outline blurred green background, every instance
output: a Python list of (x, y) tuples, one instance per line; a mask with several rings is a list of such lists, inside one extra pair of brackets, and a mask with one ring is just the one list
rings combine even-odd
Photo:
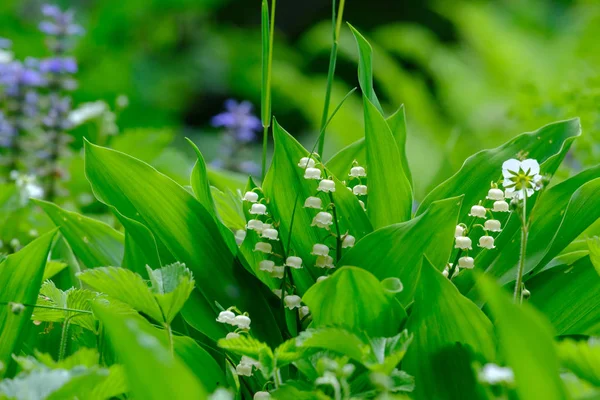
[[(408, 150), (418, 197), (458, 169), (467, 156), (482, 148), (496, 146), (518, 133), (533, 130), (551, 121), (580, 116), (585, 134), (566, 164), (576, 170), (596, 162), (600, 153), (600, 1), (409, 1), (387, 0), (361, 1), (347, 0), (344, 19), (359, 29), (373, 43), (376, 89), (388, 114), (400, 105), (405, 103), (409, 127)], [(80, 64), (80, 87), (74, 96), (76, 103), (102, 99), (113, 105), (118, 94), (128, 96), (130, 104), (118, 118), (120, 131), (137, 130), (132, 147), (140, 151), (157, 137), (153, 132), (174, 132), (174, 154), (154, 163), (172, 170), (188, 171), (194, 157), (182, 137), (191, 136), (209, 160), (218, 152), (219, 131), (210, 126), (210, 118), (222, 110), (225, 99), (251, 100), (257, 112), (260, 101), (260, 0), (79, 0), (55, 2), (60, 6), (73, 8), (87, 33), (79, 42), (75, 52)], [(279, 1), (277, 6), (273, 88), (273, 111), (279, 122), (309, 148), (314, 143), (322, 110), (331, 37), (331, 3), (325, 0)], [(38, 31), (40, 0), (1, 0), (0, 5), (0, 37), (11, 38), (16, 57), (45, 57), (43, 37)], [(339, 112), (329, 129), (324, 159), (363, 135), (361, 97), (356, 92)], [(332, 102), (334, 106), (357, 82), (355, 45), (347, 27), (343, 28)], [(261, 149), (257, 143), (255, 155), (259, 161)]]

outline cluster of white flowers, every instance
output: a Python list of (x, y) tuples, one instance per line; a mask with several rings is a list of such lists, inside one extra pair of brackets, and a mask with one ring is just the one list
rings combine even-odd
[(243, 376), (252, 376), (253, 370), (262, 368), (260, 362), (256, 360), (246, 356), (242, 356), (242, 357), (239, 363), (236, 367), (236, 374)]
[(239, 330), (246, 331), (250, 329), (251, 320), (249, 316), (245, 314), (240, 314), (236, 315), (233, 309), (228, 309), (220, 312), (216, 320), (218, 322), (234, 326)]
[(351, 180), (357, 180), (358, 183), (352, 187), (349, 186), (348, 189), (352, 191), (355, 196), (359, 197), (358, 201), (362, 208), (366, 211), (366, 207), (364, 201), (360, 197), (368, 195), (368, 187), (362, 182), (367, 176), (366, 171), (364, 167), (360, 166), (356, 160), (354, 159), (353, 166), (350, 171), (349, 176)]

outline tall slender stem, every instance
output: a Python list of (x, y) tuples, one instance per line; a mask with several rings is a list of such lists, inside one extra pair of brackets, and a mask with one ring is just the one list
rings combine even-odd
[(262, 51), (263, 63), (262, 67), (263, 71), (261, 115), (263, 130), (263, 143), (262, 166), (262, 179), (264, 180), (266, 172), (267, 144), (268, 142), (268, 129), (271, 123), (271, 93), (272, 69), (274, 33), (276, 0), (272, 0), (271, 4), (270, 19), (266, 0), (264, 0), (262, 12), (262, 30), (263, 34), (262, 41), (263, 50)]
[(174, 354), (174, 347), (173, 334), (172, 329), (170, 323), (166, 322), (165, 322), (164, 326), (167, 333), (168, 342), (169, 346), (169, 350), (172, 357)]
[[(321, 122), (321, 130), (323, 130), (327, 123), (328, 118), (330, 101), (333, 82), (334, 78), (337, 59), (337, 53), (342, 20), (345, 3), (345, 0), (340, 0), (337, 15), (337, 22), (336, 18), (335, 0), (332, 1), (332, 17), (333, 41), (330, 56), (327, 80), (325, 98)], [(324, 148), (325, 136), (323, 133), (319, 138), (318, 151), (322, 158)]]
[(526, 190), (527, 189), (523, 188), (523, 198), (521, 218), (521, 223), (522, 227), (521, 234), (521, 245), (519, 263), (517, 273), (513, 299), (515, 303), (517, 302), (522, 303), (523, 281), (523, 277), (525, 265), (526, 253), (528, 234), (528, 230), (526, 214), (527, 200), (527, 195)]
[(70, 318), (66, 318), (63, 323), (61, 334), (61, 338), (59, 348), (58, 362), (64, 359), (66, 352), (67, 345), (68, 341), (68, 333), (70, 322)]

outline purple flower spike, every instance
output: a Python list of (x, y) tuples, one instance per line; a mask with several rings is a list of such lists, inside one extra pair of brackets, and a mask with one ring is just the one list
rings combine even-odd
[(239, 140), (247, 142), (255, 139), (254, 132), (259, 131), (262, 127), (260, 119), (252, 114), (252, 103), (245, 101), (238, 103), (237, 101), (230, 99), (225, 102), (225, 107), (227, 111), (214, 116), (211, 122), (214, 127), (223, 127), (229, 129), (234, 132), (235, 137)]

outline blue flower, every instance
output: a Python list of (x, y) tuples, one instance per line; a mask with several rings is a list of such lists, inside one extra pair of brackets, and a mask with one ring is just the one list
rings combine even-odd
[(260, 119), (252, 114), (252, 104), (247, 101), (238, 102), (232, 99), (225, 101), (225, 112), (219, 114), (212, 118), (211, 122), (213, 126), (227, 128), (233, 135), (236, 139), (242, 142), (250, 142), (257, 138), (255, 132), (260, 131), (262, 127)]
[(45, 4), (47, 5), (42, 6), (42, 14), (50, 20), (40, 22), (39, 27), (40, 31), (50, 36), (66, 36), (81, 35), (85, 32), (81, 26), (74, 23), (74, 13), (70, 10), (63, 11), (55, 5)]

